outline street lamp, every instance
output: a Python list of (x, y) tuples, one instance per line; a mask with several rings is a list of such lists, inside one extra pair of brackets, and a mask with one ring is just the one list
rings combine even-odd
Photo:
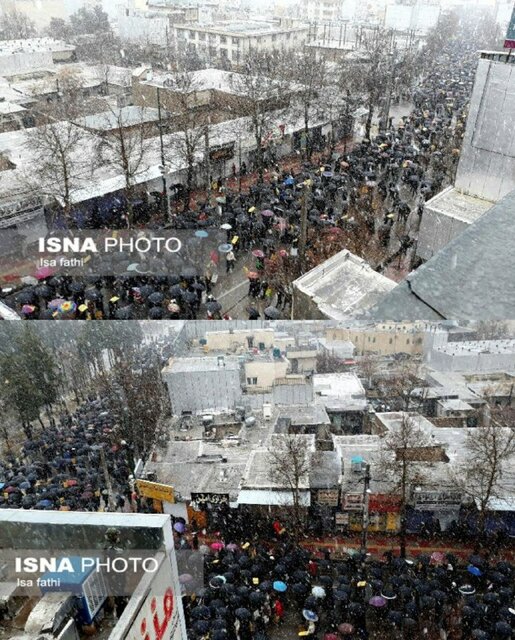
[(160, 91), (160, 87), (156, 87), (157, 97), (158, 116), (159, 126), (158, 125), (160, 142), (161, 164), (162, 168), (163, 194), (162, 207), (166, 222), (168, 221), (169, 209), (166, 176), (164, 171), (166, 166), (164, 147), (163, 132), (162, 113)]

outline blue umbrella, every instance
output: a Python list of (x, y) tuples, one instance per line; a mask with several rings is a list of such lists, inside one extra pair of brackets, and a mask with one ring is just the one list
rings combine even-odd
[(290, 176), (291, 177), (286, 178), (286, 179), (283, 183), (284, 185), (289, 186), (296, 184), (294, 178)]
[(274, 581), (273, 585), (273, 589), (278, 592), (284, 592), (287, 590), (287, 586), (284, 582), (280, 581)]
[(304, 609), (302, 612), (303, 617), (308, 621), (310, 621), (314, 622), (318, 621), (318, 617), (316, 613), (310, 610)]
[(209, 235), (207, 231), (203, 230), (197, 230), (194, 235), (199, 238), (207, 238)]
[(30, 482), (24, 481), (19, 485), (20, 489), (29, 489), (31, 486)]
[(53, 502), (52, 501), (47, 499), (44, 499), (35, 504), (36, 508), (45, 508), (53, 506)]
[(222, 253), (229, 253), (233, 248), (232, 244), (226, 243), (218, 246), (218, 251)]
[(475, 576), (479, 576), (478, 577), (482, 575), (482, 571), (477, 567), (471, 564), (472, 565), (468, 565), (467, 570), (469, 573)]

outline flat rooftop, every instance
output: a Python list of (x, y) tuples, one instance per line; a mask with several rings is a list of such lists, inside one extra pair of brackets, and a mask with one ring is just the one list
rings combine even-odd
[(222, 363), (222, 358), (214, 357), (194, 357), (190, 358), (186, 357), (184, 358), (172, 358), (163, 370), (163, 374), (172, 373), (177, 374), (177, 373), (200, 372), (217, 371), (226, 370), (239, 371), (240, 365), (237, 359), (224, 357)]
[(376, 272), (364, 260), (344, 249), (294, 281), (293, 286), (312, 300), (326, 317), (337, 320), (343, 320), (356, 311), (363, 311), (372, 306), (396, 286), (395, 282)]
[(448, 342), (444, 345), (436, 348), (434, 350), (454, 356), (476, 354), (513, 354), (514, 358), (514, 368), (515, 366), (515, 340), (510, 339), (504, 340), (467, 341), (458, 341)]
[(124, 128), (159, 121), (159, 115), (158, 109), (146, 107), (134, 106), (128, 106), (87, 116), (76, 120), (74, 124), (99, 131), (108, 131), (116, 129), (120, 126)]
[(453, 187), (449, 187), (439, 193), (425, 203), (426, 208), (439, 213), (469, 224), (474, 222), (494, 205), (493, 202), (468, 195), (465, 194)]
[(4, 40), (0, 41), (0, 56), (5, 55), (19, 53), (63, 51), (71, 51), (75, 50), (75, 46), (67, 43), (63, 41), (52, 38), (33, 38), (18, 40)]
[(176, 25), (177, 28), (183, 28), (198, 31), (204, 31), (220, 33), (225, 33), (243, 36), (250, 36), (271, 35), (275, 33), (298, 31), (305, 29), (306, 31), (308, 26), (304, 27), (284, 28), (274, 23), (269, 22), (251, 21), (222, 21), (202, 26), (204, 25)]
[(324, 405), (327, 410), (364, 410), (367, 404), (365, 391), (363, 385), (356, 374), (348, 372), (343, 373), (317, 374), (313, 375), (313, 386), (315, 395), (318, 396), (317, 401)]

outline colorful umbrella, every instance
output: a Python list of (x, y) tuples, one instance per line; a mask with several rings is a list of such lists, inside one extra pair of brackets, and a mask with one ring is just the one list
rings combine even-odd
[(184, 533), (185, 529), (185, 527), (184, 523), (180, 522), (176, 522), (173, 526), (173, 528), (176, 532), (180, 533)]
[(257, 258), (264, 258), (265, 256), (264, 252), (261, 250), (257, 249), (252, 251), (252, 255)]
[(281, 593), (286, 591), (287, 590), (287, 586), (284, 582), (280, 581), (274, 581), (273, 584), (273, 589), (276, 591)]
[(222, 253), (229, 253), (233, 248), (232, 244), (228, 243), (225, 243), (218, 246), (218, 251)]
[(274, 212), (268, 209), (261, 211), (261, 215), (265, 217), (272, 217), (274, 216)]
[(379, 596), (373, 596), (369, 601), (370, 605), (375, 607), (378, 608), (382, 607), (386, 605), (386, 601), (383, 597)]
[(77, 308), (77, 305), (72, 301), (66, 301), (59, 306), (58, 310), (63, 314), (70, 313), (74, 312)]
[(59, 298), (58, 298), (51, 301), (47, 305), (49, 309), (54, 310), (58, 310), (62, 304), (66, 303), (66, 300)]
[(210, 546), (211, 549), (215, 551), (221, 551), (224, 547), (225, 546), (223, 542), (219, 541), (214, 541)]

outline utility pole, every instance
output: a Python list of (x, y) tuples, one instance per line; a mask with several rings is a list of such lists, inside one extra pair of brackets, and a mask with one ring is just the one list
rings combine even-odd
[(163, 168), (162, 183), (163, 181), (163, 195), (162, 204), (165, 221), (168, 222), (169, 212), (168, 197), (166, 177), (166, 171), (164, 147), (162, 124), (162, 114), (160, 94), (160, 87), (157, 87), (157, 103), (158, 109), (159, 131), (160, 144), (161, 160), (161, 164)]
[(242, 183), (241, 164), (242, 166), (242, 155), (241, 136), (239, 139), (239, 160), (238, 181), (238, 187), (239, 193), (241, 193)]
[(370, 476), (370, 464), (366, 463), (365, 466), (364, 489), (363, 490), (363, 510), (362, 527), (361, 550), (362, 553), (366, 553), (367, 547), (367, 542), (369, 519), (369, 489), (371, 477)]

